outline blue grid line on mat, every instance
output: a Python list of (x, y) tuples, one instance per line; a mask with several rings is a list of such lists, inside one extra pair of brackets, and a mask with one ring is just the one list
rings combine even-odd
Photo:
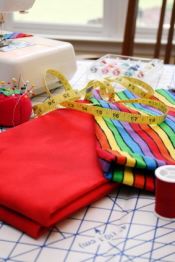
[[(73, 247), (75, 240), (78, 235), (84, 237), (88, 240), (94, 237), (91, 233), (88, 234), (89, 231), (94, 230), (94, 235), (96, 235), (96, 232), (101, 232), (105, 233), (108, 229), (108, 227), (114, 224), (115, 229), (124, 225), (121, 223), (115, 225), (115, 222), (119, 219), (106, 220), (105, 222), (94, 228), (93, 220), (86, 219), (85, 212), (82, 220), (77, 219), (81, 221), (78, 229), (76, 233), (72, 232), (73, 233), (69, 232), (68, 237), (65, 236), (66, 232), (63, 227), (61, 230), (58, 223), (57, 227), (59, 231), (64, 237), (62, 240), (52, 241), (49, 247), (46, 243), (48, 239), (52, 240), (52, 235), (54, 228), (46, 237), (43, 245), (37, 245), (37, 241), (34, 240), (35, 244), (26, 243), (23, 239), (23, 235), (22, 235), (12, 242), (16, 247), (21, 244), (31, 245), (31, 251), (38, 248), (38, 254), (33, 261), (40, 261), (39, 256), (45, 248), (52, 250), (57, 250), (59, 255), (59, 250), (65, 250), (67, 255), (65, 257), (63, 261), (72, 261), (68, 259), (68, 255), (77, 254), (77, 258), (79, 254), (90, 255), (90, 257), (86, 259), (78, 260), (76, 261), (98, 261), (97, 258), (103, 259), (102, 261), (110, 261), (117, 259), (121, 259), (117, 261), (132, 261), (137, 260), (137, 256), (133, 254), (128, 253), (133, 249), (141, 246), (152, 241), (152, 245), (149, 251), (143, 251), (140, 255), (140, 259), (148, 259), (147, 254), (150, 258), (150, 251), (151, 253), (152, 261), (157, 261), (154, 257), (154, 252), (159, 249), (162, 249), (162, 247), (167, 247), (167, 255), (164, 252), (163, 256), (159, 256), (158, 261), (174, 261), (167, 258), (170, 254), (175, 255), (173, 251), (169, 253), (168, 248), (171, 245), (175, 247), (175, 241), (170, 239), (169, 243), (164, 243), (159, 239), (169, 234), (174, 233), (175, 223), (167, 221), (163, 224), (159, 224), (159, 219), (155, 218), (158, 222), (156, 224), (148, 225), (141, 223), (135, 223), (134, 216), (142, 207), (149, 206), (144, 204), (138, 207), (137, 208), (138, 200), (151, 200), (151, 207), (153, 204), (152, 197), (148, 196), (148, 198), (142, 196), (134, 192), (135, 198), (131, 198), (135, 200), (135, 208), (130, 210), (124, 217), (122, 216), (121, 220), (126, 218), (126, 216), (132, 213), (128, 221), (124, 222), (125, 226), (128, 226), (127, 231), (124, 236), (118, 236), (118, 241), (116, 246), (112, 241), (108, 241), (108, 248), (104, 253), (100, 249), (104, 243), (101, 242), (97, 245), (94, 254), (89, 247), (85, 250), (78, 249)], [(149, 234), (147, 233), (153, 232), (153, 236), (148, 238), (147, 240), (142, 239), (143, 233), (135, 233), (134, 235), (130, 235), (133, 226), (139, 226), (144, 229), (144, 234)], [(20, 259), (18, 260), (18, 256), (25, 254), (25, 252), (12, 256), (15, 250), (13, 245), (13, 248), (9, 251), (9, 256), (5, 258), (1, 257), (6, 261), (21, 261)], [(67, 249), (63, 247), (58, 249), (53, 245), (66, 239), (68, 240), (72, 238), (72, 245)], [(86, 230), (82, 230), (81, 227), (86, 222), (92, 223), (92, 226)], [(124, 204), (122, 208), (125, 211), (125, 204), (122, 198), (117, 198), (117, 192), (115, 197), (117, 202), (119, 201), (120, 207), (122, 202)], [(127, 244), (134, 240), (140, 241), (136, 244), (135, 244), (130, 247), (127, 247)], [(160, 229), (167, 229), (168, 233), (165, 232), (158, 235)], [(126, 189), (124, 186), (120, 191), (119, 195), (121, 193), (126, 194)], [(161, 247), (155, 247), (155, 244), (159, 244)], [(92, 208), (95, 210), (94, 206), (98, 205), (98, 201)], [(96, 212), (101, 209), (96, 207)], [(147, 213), (151, 213), (153, 212), (148, 210)], [(143, 218), (146, 211), (144, 209)], [(30, 251), (26, 251), (26, 254), (30, 253)], [(110, 197), (104, 198), (110, 200)], [(102, 208), (103, 212), (107, 211)], [(1, 241), (3, 240), (0, 233)], [(112, 201), (114, 207), (115, 202)], [(110, 215), (114, 212), (118, 212), (113, 210), (113, 211)], [(77, 220), (74, 217), (72, 220)], [(121, 213), (124, 211), (117, 211)], [(108, 210), (111, 212), (111, 209)]]

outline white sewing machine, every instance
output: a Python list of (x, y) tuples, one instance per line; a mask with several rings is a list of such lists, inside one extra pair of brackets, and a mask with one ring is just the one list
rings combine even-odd
[[(73, 46), (70, 43), (32, 36), (28, 37), (10, 40), (8, 44), (5, 40), (4, 45), (1, 40), (0, 55), (0, 81), (9, 81), (13, 78), (25, 80), (29, 80), (35, 87), (34, 93), (37, 94), (43, 91), (44, 82), (43, 75), (47, 69), (52, 68), (58, 70), (67, 76), (68, 80), (72, 77), (76, 70), (76, 62), (74, 50)], [(35, 1), (36, 0), (0, 0), (0, 13), (18, 11), (24, 11), (32, 7)], [(59, 83), (55, 80), (55, 84), (52, 83), (51, 87), (54, 87)], [(3, 17), (1, 14), (1, 22), (3, 22)]]

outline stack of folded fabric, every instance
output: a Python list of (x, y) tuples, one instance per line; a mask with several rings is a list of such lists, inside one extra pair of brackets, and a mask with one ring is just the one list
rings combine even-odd
[(11, 32), (13, 33), (9, 33), (3, 34), (3, 39), (7, 39), (5, 40), (10, 39), (14, 39), (19, 38), (30, 37), (33, 35), (29, 34), (28, 34), (20, 32)]
[(100, 198), (108, 193), (119, 185), (104, 178), (96, 152), (96, 143), (94, 118), (87, 114), (73, 110), (61, 109), (52, 112), (2, 133), (1, 132), (0, 139), (0, 219), (33, 237), (38, 237), (47, 229), (76, 211), (81, 208)]
[[(166, 165), (175, 165), (175, 91), (170, 90), (156, 89), (153, 99), (162, 101), (166, 104), (169, 110), (165, 121), (157, 125), (153, 125), (130, 123), (104, 118), (96, 118), (96, 133), (99, 143), (98, 152), (106, 177), (110, 180), (150, 191), (154, 191), (155, 187), (154, 182), (155, 182), (154, 173), (155, 169), (159, 166)], [(103, 100), (100, 96), (98, 92), (94, 92), (94, 97), (92, 101), (94, 105), (100, 105), (105, 108), (115, 109), (120, 111), (138, 114), (137, 108), (143, 112), (148, 114), (154, 112), (154, 114), (159, 114), (156, 110), (147, 106), (139, 105), (141, 104), (124, 105), (117, 103), (112, 104)], [(126, 90), (117, 93), (115, 98), (118, 100), (122, 100), (136, 98), (130, 91)]]

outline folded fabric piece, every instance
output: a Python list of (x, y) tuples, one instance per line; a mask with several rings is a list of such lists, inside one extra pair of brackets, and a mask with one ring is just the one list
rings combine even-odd
[[(51, 218), (50, 222), (50, 226), (44, 226), (34, 221), (27, 217), (23, 216), (23, 215), (5, 207), (0, 206), (0, 218), (1, 220), (22, 231), (34, 238), (38, 238), (52, 226), (56, 223), (55, 222), (53, 223)], [(117, 187), (117, 183), (108, 183), (110, 182), (103, 184), (91, 191), (88, 191), (86, 194), (82, 194), (80, 198), (77, 199), (59, 210), (57, 210), (56, 222), (58, 222), (68, 217), (80, 209), (88, 205), (101, 198), (110, 192)]]
[[(165, 165), (175, 165), (175, 92), (171, 90), (164, 90), (160, 89), (155, 91), (154, 99), (162, 101), (169, 107), (169, 112), (164, 122), (158, 125), (151, 125), (131, 123), (124, 122), (103, 118), (96, 118), (96, 133), (99, 143), (98, 152), (105, 175), (110, 180), (136, 187), (145, 189), (150, 191), (154, 191), (154, 171), (158, 166)], [(121, 111), (137, 113), (136, 109), (140, 109), (143, 113), (145, 112), (149, 114), (152, 110), (156, 114), (160, 114), (155, 109), (138, 104), (128, 104), (123, 105), (119, 103), (111, 104), (101, 99), (99, 93), (95, 92), (92, 101), (94, 105), (101, 105), (102, 107), (115, 109)], [(116, 93), (116, 100), (137, 98), (130, 91), (127, 90)]]
[(90, 115), (77, 111), (64, 109), (60, 109), (52, 112), (39, 118), (32, 120), (0, 134), (0, 168), (1, 172), (0, 181), (0, 219), (34, 237), (38, 237), (43, 231), (74, 212), (79, 209), (103, 196), (119, 185), (113, 183), (104, 178), (97, 158), (96, 149), (96, 141), (94, 129), (94, 119)]

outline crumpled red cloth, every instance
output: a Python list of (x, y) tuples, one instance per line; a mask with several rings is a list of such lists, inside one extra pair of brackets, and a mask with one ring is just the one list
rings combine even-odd
[(23, 124), (0, 134), (0, 220), (4, 221), (22, 231), (35, 238), (39, 237), (46, 229), (51, 227), (61, 220), (69, 216), (79, 209), (89, 204), (105, 195), (118, 186), (116, 183), (110, 182), (104, 178), (101, 169), (96, 153), (96, 142), (93, 117), (87, 114), (73, 110), (65, 109), (61, 109), (52, 112)]

